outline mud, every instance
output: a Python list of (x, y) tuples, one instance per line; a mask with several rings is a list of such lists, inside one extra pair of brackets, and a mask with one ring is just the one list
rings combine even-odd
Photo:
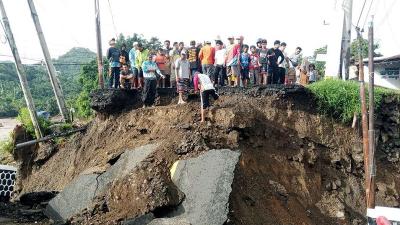
[[(147, 163), (139, 170), (135, 172), (135, 181), (130, 175), (113, 184), (113, 191), (102, 199), (91, 209), (72, 219), (71, 223), (80, 224), (90, 221), (94, 224), (118, 224), (125, 220), (153, 212), (157, 216), (159, 211), (164, 211), (179, 204), (181, 197), (176, 198), (178, 190), (170, 189), (169, 169), (176, 160), (198, 156), (202, 152), (212, 149), (240, 149), (242, 153), (239, 163), (236, 168), (230, 201), (230, 208), (228, 224), (347, 224), (351, 225), (365, 222), (363, 217), (365, 206), (363, 182), (363, 162), (359, 131), (337, 122), (333, 119), (318, 114), (312, 95), (306, 90), (297, 86), (286, 87), (274, 86), (268, 88), (236, 89), (224, 88), (219, 90), (221, 97), (207, 113), (206, 123), (199, 123), (199, 103), (192, 95), (187, 105), (175, 105), (176, 99), (160, 95), (158, 107), (132, 110), (134, 106), (120, 106), (117, 111), (108, 110), (110, 106), (103, 107), (84, 133), (75, 135), (45, 162), (29, 169), (29, 176), (23, 177), (18, 190), (20, 194), (38, 191), (60, 191), (83, 171), (106, 168), (116, 161), (125, 150), (151, 143), (161, 143), (159, 148), (147, 159)], [(377, 166), (377, 205), (390, 206), (399, 206), (400, 179), (398, 162), (389, 161), (379, 144)]]

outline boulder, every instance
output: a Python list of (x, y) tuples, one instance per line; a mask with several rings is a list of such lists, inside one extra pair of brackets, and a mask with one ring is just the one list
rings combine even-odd
[(211, 150), (199, 156), (199, 157), (175, 162), (171, 170), (171, 177), (176, 186), (185, 194), (186, 198), (178, 208), (169, 214), (167, 218), (153, 220), (149, 225), (158, 225), (179, 224), (186, 225), (190, 224), (197, 225), (223, 225), (228, 218), (227, 216), (229, 209), (229, 197), (232, 190), (231, 185), (233, 181), (235, 168), (240, 156), (240, 152), (223, 149), (221, 150)]
[(120, 157), (116, 163), (110, 167), (103, 173), (83, 173), (66, 186), (63, 191), (50, 201), (45, 212), (50, 218), (59, 223), (64, 223), (73, 216), (78, 214), (94, 205), (97, 199), (105, 195), (112, 183), (114, 181), (129, 174), (146, 158), (157, 148), (157, 144), (152, 144), (125, 151)]

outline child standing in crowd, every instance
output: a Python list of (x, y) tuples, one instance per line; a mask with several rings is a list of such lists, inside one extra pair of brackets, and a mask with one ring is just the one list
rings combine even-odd
[(259, 85), (261, 80), (262, 80), (262, 77), (260, 77), (259, 68), (259, 56), (256, 51), (256, 45), (255, 47), (254, 45), (250, 47), (251, 54), (250, 55), (249, 74), (250, 80), (253, 80), (253, 85)]
[(190, 82), (190, 64), (188, 60), (187, 59), (187, 55), (186, 51), (183, 50), (181, 53), (181, 57), (175, 61), (176, 69), (176, 77), (178, 90), (179, 96), (178, 104), (182, 104), (186, 103), (183, 99), (183, 93), (187, 92)]
[(248, 52), (248, 45), (243, 45), (243, 51), (240, 55), (241, 76), (243, 87), (247, 87), (248, 82), (249, 78), (249, 69), (250, 59), (250, 55)]
[(265, 39), (264, 38), (261, 42), (261, 48), (259, 51), (259, 60), (261, 67), (260, 73), (261, 73), (262, 80), (258, 81), (261, 82), (259, 83), (265, 85), (269, 82), (268, 79), (268, 57), (267, 40)]
[(152, 106), (155, 104), (155, 100), (157, 87), (157, 77), (156, 73), (157, 73), (162, 77), (160, 78), (164, 78), (164, 76), (159, 69), (155, 61), (155, 55), (149, 54), (148, 55), (148, 60), (144, 61), (141, 67), (142, 71), (143, 69), (144, 84), (142, 98), (144, 104), (143, 108), (150, 106)]
[(208, 75), (202, 74), (198, 72), (196, 72), (194, 78), (194, 86), (196, 94), (199, 89), (200, 89), (201, 101), (201, 122), (205, 121), (204, 109), (206, 109), (211, 106), (209, 100), (210, 94), (216, 101), (219, 97), (216, 92), (212, 82), (211, 81)]
[(120, 52), (115, 46), (116, 43), (114, 38), (112, 38), (109, 42), (110, 47), (107, 51), (107, 59), (108, 59), (110, 63), (109, 78), (109, 88), (118, 88), (119, 86), (120, 65), (119, 57), (121, 56)]

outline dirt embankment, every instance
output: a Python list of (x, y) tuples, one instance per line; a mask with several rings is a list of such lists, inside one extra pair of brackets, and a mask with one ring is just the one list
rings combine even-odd
[[(352, 224), (362, 224), (365, 206), (363, 182), (363, 161), (359, 131), (338, 123), (333, 119), (318, 115), (311, 95), (302, 88), (275, 88), (255, 88), (244, 91), (239, 89), (223, 89), (221, 97), (207, 114), (207, 123), (199, 124), (199, 113), (197, 101), (182, 105), (169, 105), (123, 112), (111, 115), (99, 115), (91, 123), (86, 133), (74, 136), (70, 141), (59, 147), (52, 157), (40, 165), (34, 165), (19, 183), (21, 193), (40, 191), (59, 191), (80, 174), (88, 170), (102, 172), (117, 160), (119, 155), (129, 149), (151, 143), (160, 143), (159, 147), (149, 159), (147, 164), (135, 179), (139, 183), (153, 176), (151, 187), (130, 189), (129, 184), (131, 176), (113, 184), (113, 193), (101, 200), (102, 206), (73, 220), (77, 223), (118, 223), (123, 219), (142, 215), (150, 211), (158, 212), (157, 204), (164, 199), (153, 193), (170, 181), (168, 170), (176, 160), (197, 156), (204, 151), (223, 148), (240, 149), (242, 154), (236, 169), (230, 200), (229, 224)], [(399, 206), (400, 179), (398, 162), (387, 157), (387, 152), (397, 151), (394, 134), (385, 138), (386, 142), (393, 142), (393, 146), (379, 145), (377, 165), (377, 205), (390, 206)], [(135, 193), (136, 198), (129, 198), (131, 193)], [(391, 124), (398, 129), (399, 123)], [(387, 133), (378, 135), (382, 138)]]

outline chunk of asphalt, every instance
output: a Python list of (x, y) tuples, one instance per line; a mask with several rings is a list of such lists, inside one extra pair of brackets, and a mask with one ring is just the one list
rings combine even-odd
[(50, 201), (46, 208), (45, 213), (48, 217), (52, 219), (57, 223), (64, 223), (71, 217), (80, 213), (85, 209), (89, 208), (93, 205), (96, 198), (104, 195), (108, 188), (114, 180), (122, 178), (130, 173), (146, 158), (157, 148), (158, 144), (151, 144), (139, 147), (132, 150), (128, 150), (123, 153), (115, 164), (110, 167), (102, 174), (81, 174), (69, 184), (65, 187), (63, 191)]

